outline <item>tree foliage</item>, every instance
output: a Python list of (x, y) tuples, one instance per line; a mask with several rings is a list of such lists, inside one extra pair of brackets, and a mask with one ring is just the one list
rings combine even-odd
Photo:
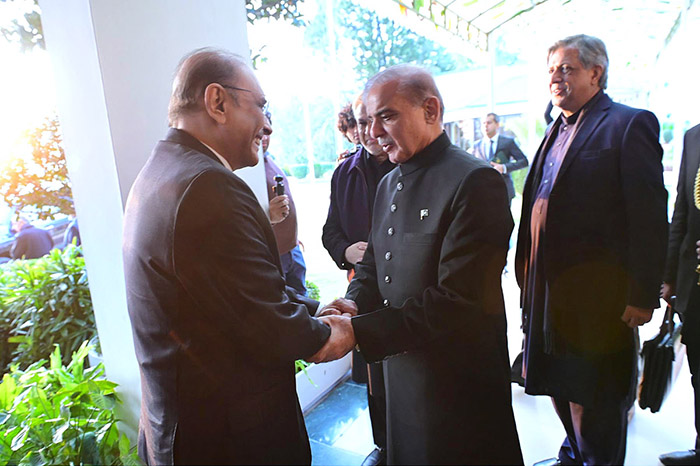
[(248, 21), (252, 24), (257, 20), (264, 18), (285, 19), (295, 26), (302, 26), (305, 24), (298, 9), (299, 4), (304, 0), (246, 0), (246, 8)]
[(448, 53), (445, 48), (390, 19), (380, 17), (372, 11), (362, 7), (349, 0), (341, 0), (336, 12), (337, 24), (341, 27), (344, 36), (353, 42), (352, 52), (355, 60), (354, 68), (361, 80), (365, 81), (378, 72), (395, 64), (406, 63), (424, 66), (434, 72), (443, 72), (468, 68), (472, 62), (465, 57)]
[(40, 10), (36, 0), (0, 0), (0, 3), (4, 3), (6, 7), (16, 7), (21, 10), (23, 10), (22, 17), (13, 19), (7, 24), (0, 24), (0, 33), (8, 42), (17, 43), (20, 47), (22, 51), (28, 51), (36, 47), (43, 49), (45, 48), (44, 36), (40, 16)]
[(57, 213), (74, 214), (71, 185), (68, 175), (58, 119), (54, 116), (44, 120), (40, 126), (28, 132), (28, 141), (31, 148), (31, 155), (24, 157), (14, 157), (7, 161), (0, 174), (0, 193), (8, 205), (18, 210), (22, 210), (28, 207), (37, 214), (40, 219), (53, 219)]

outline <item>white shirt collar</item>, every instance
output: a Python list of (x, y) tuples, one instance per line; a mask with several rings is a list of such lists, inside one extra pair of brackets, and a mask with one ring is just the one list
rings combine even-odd
[(493, 143), (497, 146), (498, 139), (499, 135), (497, 132), (493, 137), (494, 138), (486, 138), (489, 139), (489, 143), (490, 145), (493, 140)]
[(201, 141), (200, 141), (203, 145), (213, 152), (215, 156), (219, 159), (224, 166), (231, 171), (233, 171), (231, 166), (230, 165), (227, 160), (211, 147), (205, 143)]

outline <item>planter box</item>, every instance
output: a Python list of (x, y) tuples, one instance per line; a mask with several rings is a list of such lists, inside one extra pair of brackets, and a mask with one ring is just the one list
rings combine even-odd
[[(297, 392), (302, 411), (305, 413), (314, 406), (333, 388), (339, 383), (350, 370), (352, 356), (349, 352), (345, 357), (331, 362), (311, 365), (306, 369), (306, 373), (300, 371), (296, 376), (296, 382)], [(309, 382), (309, 377), (313, 383)]]

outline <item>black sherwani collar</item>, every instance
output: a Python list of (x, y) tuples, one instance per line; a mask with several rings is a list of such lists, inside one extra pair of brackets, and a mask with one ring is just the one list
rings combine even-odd
[(407, 161), (399, 165), (400, 171), (403, 176), (407, 175), (430, 164), (435, 158), (444, 153), (444, 151), (451, 145), (451, 141), (444, 131), (437, 138), (422, 150), (416, 154)]

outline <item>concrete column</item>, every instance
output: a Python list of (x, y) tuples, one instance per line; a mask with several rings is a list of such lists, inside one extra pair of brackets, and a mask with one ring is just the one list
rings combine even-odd
[[(173, 73), (181, 57), (194, 49), (207, 46), (222, 47), (249, 59), (244, 2), (224, 0), (195, 1), (191, 0), (40, 0), (47, 47), (53, 65), (59, 118), (63, 129), (66, 155), (80, 227), (98, 329), (108, 378), (118, 383), (126, 408), (121, 415), (133, 435), (137, 425), (140, 401), (140, 379), (134, 352), (131, 328), (127, 312), (121, 252), (123, 206), (132, 183), (157, 141), (163, 137), (167, 129), (167, 109)], [(263, 166), (261, 162), (256, 168), (244, 170), (241, 174), (267, 206)]]

